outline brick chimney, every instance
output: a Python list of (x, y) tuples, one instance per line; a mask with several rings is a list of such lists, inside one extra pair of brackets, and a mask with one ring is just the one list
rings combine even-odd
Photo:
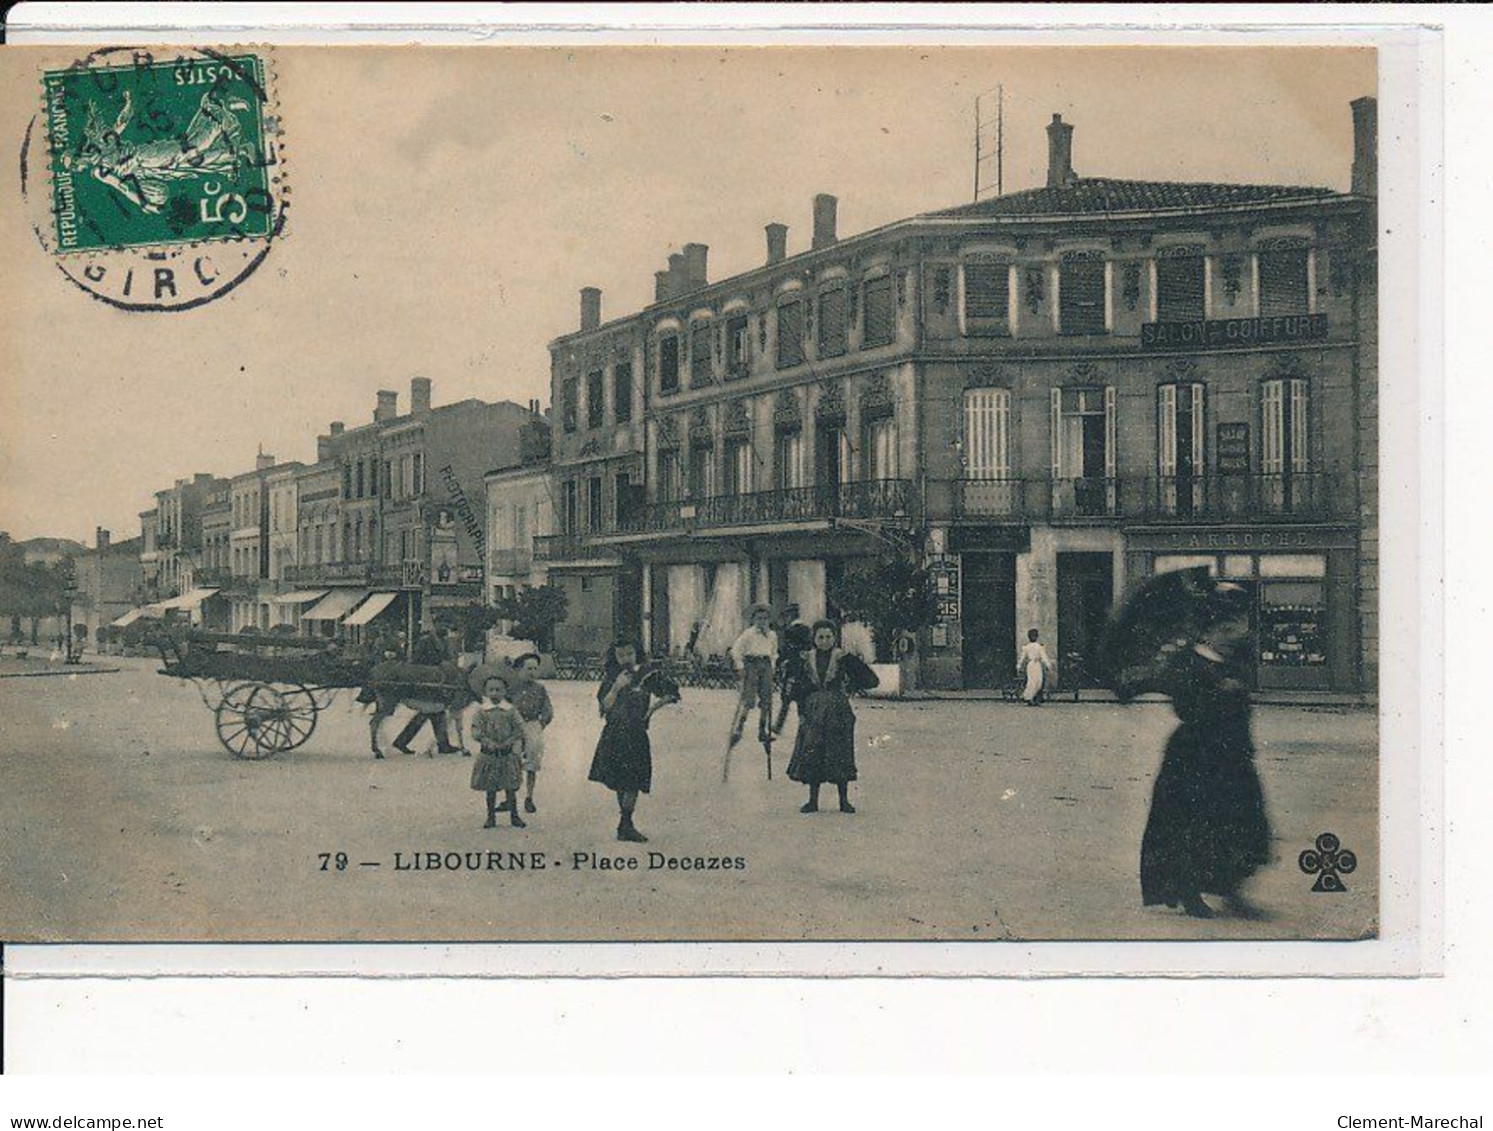
[(686, 274), (685, 258), (682, 252), (669, 254), (668, 260), (669, 297), (674, 297), (683, 293), (688, 289), (685, 284)]
[(655, 302), (661, 302), (667, 300), (670, 296), (670, 272), (665, 270), (655, 272)]
[(103, 552), (109, 548), (111, 540), (111, 535), (109, 530), (101, 527), (96, 527), (95, 537), (96, 549)]
[(255, 467), (256, 471), (263, 471), (273, 467), (276, 461), (274, 455), (265, 453), (261, 450), (257, 453)]
[(384, 422), (394, 419), (397, 415), (397, 391), (381, 390), (377, 394), (377, 401), (373, 418), (375, 422)]
[(707, 264), (708, 246), (700, 243), (687, 243), (682, 249), (685, 271), (685, 284), (680, 293), (702, 288), (707, 285), (708, 279)]
[(1377, 102), (1375, 98), (1367, 96), (1355, 100), (1350, 104), (1353, 118), (1354, 143), (1351, 179), (1351, 191), (1356, 195), (1377, 196)]
[(1051, 123), (1047, 127), (1049, 142), (1049, 162), (1047, 180), (1047, 187), (1065, 187), (1072, 184), (1077, 178), (1072, 166), (1072, 142), (1073, 126), (1062, 121), (1060, 114), (1054, 113)]
[(411, 379), (410, 386), (410, 410), (412, 415), (416, 417), (422, 417), (427, 415), (431, 412), (432, 382), (430, 378), (417, 376)]
[(580, 290), (580, 327), (582, 331), (594, 330), (600, 325), (602, 292), (598, 287), (585, 287)]
[(830, 246), (837, 242), (836, 227), (837, 198), (832, 194), (819, 193), (813, 198), (813, 226), (811, 248), (818, 249)]
[(783, 261), (786, 257), (788, 227), (780, 223), (770, 223), (765, 227), (767, 250), (767, 264), (772, 265)]

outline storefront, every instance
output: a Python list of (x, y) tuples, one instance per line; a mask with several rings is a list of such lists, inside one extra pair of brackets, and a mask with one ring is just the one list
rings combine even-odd
[(1355, 576), (1356, 552), (1351, 527), (1315, 527), (1308, 529), (1200, 529), (1131, 532), (1126, 539), (1136, 577), (1202, 566), (1215, 576), (1243, 586), (1252, 596), (1252, 677), (1257, 688), (1350, 691), (1359, 689)]

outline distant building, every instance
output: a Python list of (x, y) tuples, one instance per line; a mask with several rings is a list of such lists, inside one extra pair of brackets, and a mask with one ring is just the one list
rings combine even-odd
[(518, 591), (548, 583), (546, 563), (534, 555), (536, 541), (554, 534), (554, 484), (550, 469), (550, 424), (538, 411), (538, 401), (530, 403), (533, 416), (521, 438), (521, 462), (515, 466), (489, 471), (484, 477), (486, 496), (487, 561), (486, 568), (489, 604), (514, 596)]
[(137, 537), (113, 543), (109, 531), (100, 527), (96, 529), (95, 546), (74, 556), (74, 598), (72, 608), (73, 624), (86, 626), (88, 646), (93, 646), (99, 639), (99, 630), (135, 607), (141, 577), (140, 566), (141, 539)]
[(371, 423), (350, 430), (337, 421), (318, 440), (318, 463), (298, 476), (298, 525), (310, 555), (285, 571), (298, 594), (322, 592), (321, 598), (302, 611), (308, 630), (333, 633), (340, 626), (362, 633), (376, 620), (395, 626), (426, 623), (441, 610), (482, 603), (486, 590), (483, 580), (486, 551), (484, 471), (493, 466), (519, 461), (520, 432), (531, 417), (529, 409), (513, 402), (489, 403), (472, 399), (434, 408), (430, 379), (417, 376), (411, 380), (409, 413), (399, 415), (396, 391), (379, 391)]

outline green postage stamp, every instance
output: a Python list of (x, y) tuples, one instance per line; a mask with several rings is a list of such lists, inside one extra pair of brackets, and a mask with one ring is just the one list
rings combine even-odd
[(139, 51), (123, 65), (77, 67), (44, 73), (55, 243), (62, 254), (103, 249), (153, 247), (238, 239), (269, 239), (276, 220), (272, 146), (268, 144), (264, 61), (256, 54), (197, 55), (161, 60)]

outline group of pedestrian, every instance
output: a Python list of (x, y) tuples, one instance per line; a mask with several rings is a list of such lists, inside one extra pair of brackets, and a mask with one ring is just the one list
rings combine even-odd
[[(1167, 742), (1141, 844), (1140, 875), (1143, 904), (1176, 907), (1193, 917), (1210, 918), (1216, 913), (1204, 894), (1221, 896), (1226, 912), (1247, 918), (1260, 914), (1242, 894), (1242, 886), (1270, 857), (1270, 829), (1250, 736), (1250, 699), (1241, 668), (1250, 631), (1247, 593), (1194, 571), (1154, 579), (1133, 596), (1110, 627), (1103, 664), (1122, 703), (1148, 690), (1167, 693), (1180, 723)], [(817, 813), (823, 784), (836, 786), (840, 812), (855, 813), (848, 786), (857, 779), (853, 696), (879, 685), (872, 667), (843, 647), (839, 626), (827, 619), (807, 626), (790, 607), (780, 642), (770, 606), (758, 604), (749, 611), (750, 622), (730, 649), (740, 682), (728, 740), (732, 747), (741, 740), (752, 711), (758, 711), (758, 738), (766, 743), (782, 732), (790, 709), (797, 707), (798, 725), (787, 777), (809, 788), (802, 813)], [(472, 769), (471, 786), (485, 795), (487, 828), (506, 810), (513, 826), (526, 827), (520, 811), (535, 813), (534, 790), (554, 709), (536, 674), (540, 657), (529, 653), (506, 666), (486, 665), (471, 674), (482, 699), (471, 732), (481, 751)], [(680, 688), (629, 639), (608, 648), (597, 700), (603, 726), (587, 776), (616, 795), (618, 841), (647, 842), (634, 820), (640, 794), (651, 792), (653, 771), (649, 723), (658, 710), (680, 699)], [(1034, 628), (1017, 661), (1026, 703), (1040, 703), (1053, 674), (1052, 663)]]

